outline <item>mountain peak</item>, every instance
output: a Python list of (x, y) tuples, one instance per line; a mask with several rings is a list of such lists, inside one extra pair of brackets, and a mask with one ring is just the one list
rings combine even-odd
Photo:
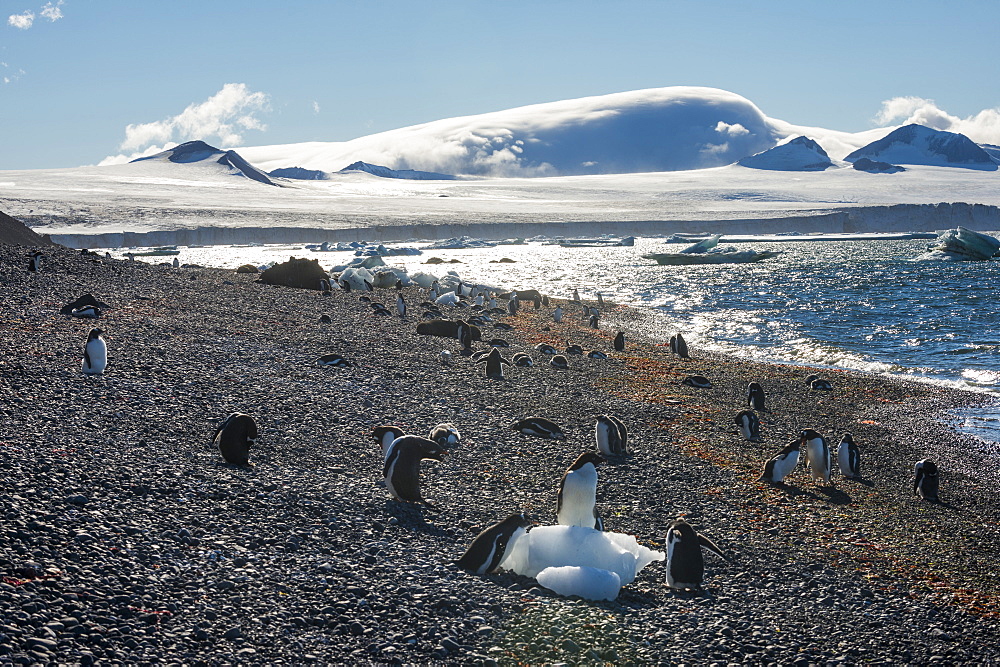
[(853, 162), (862, 157), (897, 164), (910, 164), (938, 166), (960, 167), (993, 171), (997, 169), (997, 164), (986, 151), (962, 134), (938, 130), (918, 124), (911, 124), (895, 129), (884, 137), (869, 144), (849, 154), (844, 160)]
[(825, 150), (814, 140), (805, 136), (798, 136), (787, 142), (751, 156), (740, 159), (737, 163), (741, 166), (757, 169), (783, 171), (821, 171), (834, 166)]
[(185, 164), (200, 162), (213, 159), (219, 164), (229, 169), (230, 173), (241, 176), (270, 185), (276, 185), (264, 172), (252, 165), (235, 151), (231, 150), (224, 151), (200, 140), (194, 140), (183, 143), (150, 156), (142, 157), (131, 161), (130, 163), (152, 160), (165, 160), (172, 163)]

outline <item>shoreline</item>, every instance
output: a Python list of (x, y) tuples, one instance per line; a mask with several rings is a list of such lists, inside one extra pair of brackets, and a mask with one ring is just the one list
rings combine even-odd
[[(850, 371), (829, 371), (835, 392), (821, 396), (802, 390), (803, 367), (768, 364), (693, 349), (692, 362), (674, 359), (662, 344), (630, 335), (627, 351), (604, 361), (573, 357), (570, 370), (514, 368), (505, 381), (488, 380), (466, 359), (442, 367), (436, 356), (450, 341), (413, 334), (414, 319), (374, 318), (352, 292), (331, 294), (261, 285), (232, 271), (131, 264), (50, 248), (46, 271), (28, 276), (21, 265), (26, 249), (2, 246), (5, 348), (0, 373), (7, 401), (0, 466), (8, 538), (0, 544), (0, 606), (11, 625), (0, 628), (0, 652), (64, 661), (296, 663), (303, 660), (456, 664), (571, 661), (904, 662), (986, 662), (1000, 660), (998, 553), (997, 463), (934, 415), (953, 404), (976, 405), (975, 394)], [(627, 420), (635, 456), (599, 470), (598, 505), (609, 526), (660, 550), (669, 521), (681, 513), (732, 557), (729, 563), (709, 558), (704, 593), (670, 593), (661, 566), (650, 566), (610, 604), (566, 600), (509, 573), (475, 577), (450, 566), (482, 527), (523, 508), (551, 524), (558, 478), (580, 450), (593, 446), (593, 417), (609, 411)], [(425, 495), (441, 507), (435, 515), (388, 500), (370, 427), (389, 422), (421, 434), (440, 421), (453, 421), (464, 434), (448, 461), (422, 466)], [(755, 481), (765, 459), (807, 425), (835, 440), (849, 429), (863, 448), (863, 481), (816, 487), (800, 469), (783, 489)], [(611, 321), (627, 327), (635, 312), (621, 306), (595, 332), (569, 318), (555, 326), (547, 311), (522, 310), (511, 322), (512, 354), (540, 342), (610, 350)], [(113, 307), (96, 323), (107, 331), (111, 362), (104, 377), (83, 378), (77, 352), (91, 324), (58, 315), (58, 308), (88, 291)], [(262, 428), (251, 470), (225, 466), (208, 441), (218, 421), (235, 410), (253, 414)], [(763, 444), (745, 442), (730, 423), (749, 380), (764, 382), (772, 412), (765, 416)], [(910, 492), (913, 462), (930, 454), (942, 466), (942, 505), (921, 503)], [(513, 433), (508, 423), (527, 414), (546, 415), (567, 426), (567, 442), (544, 441)], [(319, 368), (314, 359), (326, 352), (341, 352), (356, 364), (350, 369)], [(712, 391), (683, 387), (678, 379), (697, 372), (713, 379)], [(414, 311), (420, 295), (409, 287), (403, 292)]]

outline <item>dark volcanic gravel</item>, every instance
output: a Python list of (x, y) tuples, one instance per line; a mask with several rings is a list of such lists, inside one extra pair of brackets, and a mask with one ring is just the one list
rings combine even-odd
[[(595, 332), (569, 308), (562, 324), (528, 307), (509, 319), (515, 330), (483, 333), (513, 341), (505, 357), (524, 350), (545, 364), (507, 370), (507, 380), (487, 380), (481, 366), (459, 356), (457, 341), (415, 335), (415, 317), (375, 316), (356, 292), (320, 292), (262, 285), (236, 272), (133, 264), (47, 247), (43, 273), (28, 274), (25, 248), (0, 245), (0, 388), (3, 398), (0, 419), (0, 664), (99, 664), (508, 663), (985, 663), (999, 661), (997, 454), (933, 418), (942, 408), (975, 403), (975, 396), (861, 374), (830, 371), (833, 393), (808, 392), (802, 381), (810, 370), (693, 353), (690, 362), (673, 358), (644, 314), (623, 308), (604, 314)], [(633, 457), (601, 467), (597, 503), (608, 527), (662, 550), (666, 527), (680, 513), (728, 553), (729, 563), (708, 556), (706, 588), (698, 593), (671, 592), (661, 562), (650, 566), (610, 604), (560, 598), (512, 573), (475, 577), (452, 566), (480, 528), (524, 509), (545, 523), (554, 523), (556, 486), (563, 471), (593, 440), (595, 417), (615, 413), (629, 424)], [(382, 457), (369, 431), (388, 422), (422, 436), (438, 422), (455, 422), (464, 438), (446, 461), (422, 466), (424, 495), (441, 508), (436, 512), (391, 501), (382, 481)], [(862, 448), (864, 480), (817, 487), (800, 467), (781, 488), (756, 481), (764, 460), (808, 426), (837, 441), (849, 430)], [(209, 441), (218, 422), (233, 411), (253, 414), (261, 430), (251, 469), (226, 465)], [(96, 323), (109, 341), (109, 367), (102, 377), (80, 373), (81, 348), (93, 323), (58, 314), (61, 307), (88, 292), (110, 306)], [(759, 381), (769, 396), (762, 443), (745, 442), (732, 422), (749, 381)], [(931, 455), (942, 469), (942, 505), (920, 503), (910, 491), (913, 462)], [(568, 341), (610, 353), (606, 361), (570, 355), (568, 370), (553, 369), (531, 346), (544, 340), (563, 350)], [(528, 415), (545, 416), (564, 426), (568, 440), (556, 443), (515, 433), (509, 423)], [(631, 332), (625, 353), (612, 352), (613, 325)], [(678, 381), (694, 373), (711, 378), (714, 389), (683, 387)], [(341, 353), (353, 368), (320, 367), (319, 355)], [(411, 312), (422, 312), (418, 290), (406, 289)], [(394, 290), (374, 295), (393, 309)], [(456, 353), (448, 366), (438, 360), (445, 347)]]

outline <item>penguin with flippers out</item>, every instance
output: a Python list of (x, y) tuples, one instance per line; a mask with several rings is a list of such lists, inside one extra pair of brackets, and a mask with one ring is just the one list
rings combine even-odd
[(728, 560), (723, 552), (711, 540), (699, 533), (682, 518), (678, 518), (670, 526), (667, 533), (666, 582), (668, 587), (680, 590), (700, 588), (704, 578), (704, 559), (702, 553), (703, 548), (713, 552), (724, 560)]

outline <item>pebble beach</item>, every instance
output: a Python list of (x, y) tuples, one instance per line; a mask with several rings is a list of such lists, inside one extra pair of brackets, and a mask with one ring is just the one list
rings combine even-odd
[[(307, 290), (261, 284), (253, 274), (115, 260), (58, 247), (45, 247), (42, 272), (27, 272), (28, 247), (0, 245), (0, 410), (0, 664), (212, 665), (239, 664), (979, 664), (1000, 663), (1000, 451), (956, 430), (941, 415), (946, 409), (977, 406), (978, 395), (864, 373), (824, 370), (835, 391), (810, 392), (803, 380), (816, 369), (754, 362), (693, 349), (686, 361), (645, 333), (653, 326), (641, 311), (607, 305), (597, 331), (572, 313), (556, 324), (548, 307), (502, 318), (513, 329), (483, 331), (511, 342), (504, 356), (527, 351), (537, 365), (508, 369), (504, 380), (485, 378), (482, 366), (458, 355), (458, 341), (416, 334), (425, 290), (405, 288), (410, 317), (376, 316), (355, 292)], [(512, 513), (526, 511), (541, 524), (555, 524), (556, 488), (567, 466), (594, 443), (594, 421), (606, 413), (628, 423), (631, 457), (599, 466), (597, 505), (607, 527), (662, 552), (667, 526), (680, 515), (726, 552), (728, 562), (706, 554), (705, 588), (681, 593), (666, 587), (663, 563), (652, 563), (610, 603), (560, 597), (527, 578), (504, 572), (477, 577), (453, 565), (480, 530)], [(438, 511), (391, 500), (371, 428), (388, 423), (422, 436), (441, 421), (455, 423), (463, 437), (445, 461), (422, 464), (423, 494)], [(862, 479), (815, 484), (801, 465), (781, 486), (758, 481), (764, 463), (807, 427), (836, 442), (849, 431), (862, 450)], [(210, 441), (219, 422), (234, 411), (251, 414), (261, 430), (249, 467), (226, 465)], [(747, 442), (734, 425), (748, 382), (760, 382), (769, 398), (760, 442)], [(941, 470), (941, 503), (924, 503), (912, 493), (913, 464), (932, 457)], [(81, 373), (82, 347), (92, 326), (103, 329), (109, 351), (108, 369), (97, 377)], [(568, 370), (555, 369), (532, 347), (541, 342), (606, 352), (608, 360), (571, 356)], [(543, 416), (563, 426), (567, 440), (550, 441), (519, 434), (509, 426), (525, 416)], [(97, 321), (62, 316), (59, 309), (86, 293), (109, 305)], [(323, 367), (316, 360), (328, 352), (344, 355), (351, 368)], [(694, 373), (711, 379), (711, 390), (679, 384)], [(392, 308), (396, 290), (377, 290), (371, 297)], [(626, 331), (625, 352), (611, 349), (616, 332)], [(456, 353), (448, 365), (439, 360), (443, 348)]]

